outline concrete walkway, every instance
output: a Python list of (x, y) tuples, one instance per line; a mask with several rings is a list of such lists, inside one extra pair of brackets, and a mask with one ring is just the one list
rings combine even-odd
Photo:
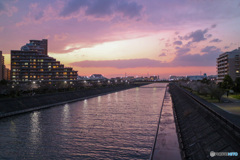
[(162, 113), (160, 121), (158, 133), (156, 143), (156, 145), (154, 149), (153, 160), (176, 160), (181, 159), (180, 149), (179, 146), (178, 139), (176, 131), (175, 123), (174, 119), (172, 102), (170, 94), (167, 90), (164, 99), (164, 101)]
[(233, 114), (240, 115), (240, 100), (238, 99), (233, 98), (229, 97), (228, 97), (225, 95), (223, 95), (222, 100), (224, 102), (218, 103), (214, 103), (215, 105), (228, 112)]

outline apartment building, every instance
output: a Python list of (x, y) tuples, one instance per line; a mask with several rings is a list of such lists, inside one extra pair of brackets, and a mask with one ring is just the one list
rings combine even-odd
[(30, 43), (27, 44), (22, 47), (21, 46), (21, 50), (12, 50), (11, 53), (11, 71), (12, 81), (18, 82), (35, 81), (50, 82), (48, 83), (59, 81), (72, 81), (77, 80), (77, 71), (75, 71), (70, 67), (66, 67), (54, 58), (47, 55), (47, 40), (30, 40)]
[(225, 75), (230, 75), (233, 80), (234, 80), (238, 77), (240, 77), (240, 48), (237, 49), (230, 52), (221, 53), (217, 59), (217, 74), (218, 72), (217, 82), (222, 82), (224, 78)]

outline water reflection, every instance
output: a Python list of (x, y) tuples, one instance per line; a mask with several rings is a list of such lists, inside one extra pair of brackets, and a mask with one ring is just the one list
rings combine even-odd
[(167, 84), (154, 84), (144, 88), (136, 88), (97, 97), (38, 111), (20, 115), (0, 122), (1, 133), (0, 140), (0, 159), (148, 159), (151, 152), (151, 148), (155, 137), (158, 118), (160, 111), (160, 107), (165, 89), (157, 87), (153, 89), (154, 86), (163, 86)]
[(30, 133), (31, 141), (33, 144), (38, 144), (40, 140), (41, 132), (40, 134), (39, 121), (39, 117), (41, 113), (38, 111), (34, 111), (36, 112), (31, 113), (31, 126), (30, 130), (31, 129)]
[(98, 96), (98, 103), (102, 102), (101, 101), (101, 96)]
[(118, 102), (118, 92), (115, 92), (115, 101)]
[(83, 107), (86, 108), (88, 104), (88, 100), (86, 99), (85, 98)]
[(111, 102), (111, 95), (113, 94), (108, 94), (107, 97), (108, 102)]
[(66, 123), (69, 117), (69, 104), (65, 104), (63, 108), (62, 116), (63, 118), (63, 124), (65, 121)]
[(14, 121), (11, 121), (10, 130), (12, 133), (13, 135), (16, 131), (16, 126)]

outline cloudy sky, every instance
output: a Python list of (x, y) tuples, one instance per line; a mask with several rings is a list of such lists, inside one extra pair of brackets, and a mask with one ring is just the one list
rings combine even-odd
[(107, 77), (130, 75), (146, 76), (147, 74), (152, 75), (159, 75), (163, 78), (167, 78), (170, 75), (199, 75), (200, 73), (216, 74), (216, 58), (220, 53), (238, 48), (240, 40), (240, 0), (50, 0), (0, 0), (0, 48), (3, 52), (6, 60), (5, 63), (9, 68), (10, 60), (10, 50), (17, 50), (31, 39), (48, 39), (49, 55), (60, 61), (67, 66), (70, 66), (77, 70), (79, 75), (90, 75), (96, 73), (100, 73)]

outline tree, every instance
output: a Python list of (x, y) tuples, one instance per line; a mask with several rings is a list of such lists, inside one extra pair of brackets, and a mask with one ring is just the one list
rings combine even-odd
[(201, 83), (208, 84), (212, 81), (208, 80), (210, 79), (204, 78), (201, 80)]
[(237, 77), (235, 80), (234, 91), (236, 92), (240, 92), (240, 77)]
[(226, 89), (228, 90), (233, 88), (234, 87), (234, 83), (232, 79), (229, 75), (225, 75), (225, 76), (221, 85), (221, 88)]
[(8, 81), (7, 81), (4, 79), (0, 81), (0, 85), (7, 85)]

